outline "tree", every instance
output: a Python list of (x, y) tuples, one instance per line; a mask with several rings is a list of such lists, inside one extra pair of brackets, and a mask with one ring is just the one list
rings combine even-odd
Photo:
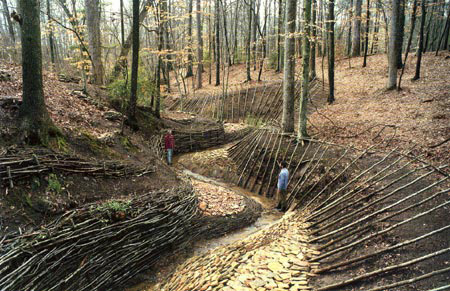
[(390, 32), (389, 41), (389, 65), (388, 82), (387, 89), (390, 90), (395, 89), (397, 84), (397, 69), (398, 71), (397, 61), (399, 46), (398, 39), (398, 35), (400, 32), (399, 26), (400, 22), (399, 20), (400, 14), (400, 0), (392, 0), (391, 28)]
[(352, 27), (353, 9), (353, 0), (350, 0), (350, 6), (348, 10), (348, 25), (347, 44), (347, 55), (350, 56), (351, 56), (352, 43)]
[(360, 44), (361, 24), (362, 4), (362, 0), (356, 0), (355, 3), (355, 17), (353, 21), (353, 30), (352, 51), (352, 56), (359, 56), (360, 54)]
[(19, 3), (21, 14), (21, 30), (22, 54), (23, 102), (20, 108), (21, 125), (24, 131), (25, 139), (30, 143), (34, 144), (47, 143), (49, 138), (49, 134), (55, 129), (47, 111), (44, 98), (42, 72), (42, 59), (41, 42), (40, 19), (40, 0), (20, 0)]
[(424, 30), (426, 19), (426, 0), (421, 0), (421, 20), (419, 36), (419, 46), (417, 52), (417, 59), (415, 75), (412, 80), (417, 80), (420, 78), (420, 74), (422, 55), (424, 47)]
[(220, 84), (220, 11), (219, 0), (216, 0), (215, 3), (215, 54), (216, 60), (215, 58), (216, 64), (216, 77), (215, 86), (219, 86)]
[(193, 0), (188, 0), (188, 30), (188, 57), (188, 64), (187, 68), (186, 77), (191, 77), (193, 76), (192, 51), (191, 47), (192, 45), (192, 22), (193, 22), (192, 18), (193, 4)]
[[(447, 17), (445, 23), (445, 25), (438, 43), (435, 55), (438, 56), (439, 51), (441, 48), (444, 49), (447, 47), (449, 35), (450, 27), (450, 4), (448, 7)], [(444, 44), (442, 46), (444, 38), (445, 39)]]
[(277, 35), (277, 67), (276, 72), (281, 72), (282, 61), (281, 44), (282, 23), (282, 14), (283, 0), (279, 0), (278, 3), (278, 16)]
[(251, 2), (247, 4), (248, 6), (248, 29), (247, 33), (246, 52), (246, 82), (252, 81), (251, 80), (251, 75), (250, 71), (251, 65), (251, 43), (252, 33), (251, 35), (252, 29), (252, 17), (253, 15), (252, 10), (252, 6)]
[[(53, 29), (50, 24), (49, 29), (49, 36), (48, 34), (49, 40), (49, 45), (50, 51), (51, 63), (54, 65), (56, 61), (55, 54), (55, 49), (53, 33)], [(47, 15), (49, 23), (50, 23), (51, 19), (51, 12), (50, 1), (48, 0), (46, 1), (47, 11)]]
[(202, 88), (202, 84), (203, 62), (203, 48), (202, 27), (201, 6), (201, 0), (197, 0), (196, 4), (196, 8), (197, 32), (197, 58), (198, 62), (197, 73), (197, 88)]
[(413, 8), (411, 16), (411, 24), (410, 35), (408, 41), (405, 55), (404, 64), (402, 67), (402, 70), (400, 75), (398, 84), (397, 89), (400, 90), (401, 88), (401, 82), (409, 52), (411, 45), (415, 27), (416, 18), (417, 4), (417, 0), (414, 0), (413, 4)]
[[(328, 61), (328, 70), (329, 86), (329, 90), (328, 103), (331, 104), (335, 101), (334, 90), (334, 76), (335, 56), (334, 23), (335, 23), (334, 8), (334, 0), (329, 0), (328, 13), (328, 26), (329, 38)], [(367, 44), (366, 49), (367, 51)]]
[(304, 28), (303, 38), (302, 45), (302, 65), (303, 69), (302, 76), (302, 86), (300, 102), (299, 113), (299, 128), (298, 135), (299, 139), (305, 139), (309, 138), (307, 131), (307, 107), (309, 91), (309, 64), (310, 42), (309, 40), (310, 36), (311, 10), (311, 0), (304, 0), (303, 6)]
[(311, 45), (310, 60), (310, 77), (309, 75), (310, 80), (312, 80), (316, 78), (316, 32), (316, 24), (315, 26), (317, 15), (317, 0), (312, 0), (312, 21), (313, 25), (311, 29), (312, 39)]
[(363, 67), (366, 67), (367, 65), (367, 57), (368, 51), (369, 37), (370, 19), (370, 0), (367, 0), (366, 17), (366, 28), (365, 39), (364, 52), (364, 56)]
[(294, 112), (295, 90), (295, 36), (296, 20), (297, 0), (286, 0), (286, 16), (285, 29), (286, 33), (285, 40), (284, 72), (283, 89), (283, 105), (282, 124), (283, 132), (290, 133), (294, 131)]
[(403, 67), (402, 58), (402, 51), (404, 36), (405, 15), (405, 2), (404, 0), (400, 0), (398, 23), (397, 28), (398, 26), (397, 40), (396, 38), (397, 44), (397, 49), (398, 47), (397, 54), (397, 68), (400, 69)]
[(94, 83), (100, 85), (104, 83), (104, 72), (102, 60), (101, 34), (100, 31), (100, 17), (99, 0), (85, 0), (86, 12), (86, 20), (88, 32), (88, 39), (89, 49), (92, 59), (93, 69), (93, 73), (92, 77)]
[(5, 19), (7, 22), (8, 30), (11, 40), (12, 44), (14, 44), (16, 39), (14, 29), (10, 16), (7, 0), (1, 0), (3, 4), (3, 10)]
[(131, 89), (130, 100), (128, 108), (128, 118), (131, 125), (136, 125), (136, 116), (137, 94), (138, 68), (139, 62), (139, 44), (140, 46), (139, 29), (140, 24), (139, 17), (139, 0), (133, 0), (132, 4), (133, 6), (133, 14), (132, 27), (133, 31), (132, 52), (132, 56)]

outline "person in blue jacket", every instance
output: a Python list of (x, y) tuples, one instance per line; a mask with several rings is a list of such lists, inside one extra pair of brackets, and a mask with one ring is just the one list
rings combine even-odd
[(277, 204), (277, 209), (281, 210), (282, 211), (286, 211), (287, 206), (286, 203), (287, 189), (289, 177), (289, 172), (287, 168), (287, 164), (284, 160), (279, 165), (281, 169), (281, 170), (278, 177), (277, 192), (277, 198), (276, 196)]

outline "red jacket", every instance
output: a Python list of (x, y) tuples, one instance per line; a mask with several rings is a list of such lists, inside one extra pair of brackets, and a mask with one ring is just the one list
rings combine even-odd
[(169, 134), (166, 134), (164, 138), (165, 150), (170, 149), (174, 149), (175, 143), (174, 137), (173, 135), (168, 133)]

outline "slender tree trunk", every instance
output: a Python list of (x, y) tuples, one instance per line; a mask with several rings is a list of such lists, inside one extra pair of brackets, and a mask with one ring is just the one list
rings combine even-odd
[(104, 83), (104, 72), (102, 60), (102, 55), (100, 25), (100, 17), (99, 0), (85, 0), (86, 14), (86, 18), (88, 33), (88, 42), (89, 46), (90, 54), (92, 58), (93, 68), (93, 83), (100, 85)]
[(371, 50), (371, 54), (374, 54), (375, 52), (374, 47), (375, 49), (375, 45), (376, 45), (378, 49), (378, 39), (380, 15), (379, 10), (379, 5), (377, 2), (376, 7), (376, 11), (374, 27), (372, 39)]
[(246, 54), (246, 80), (247, 82), (251, 81), (251, 74), (250, 70), (251, 66), (251, 43), (252, 35), (251, 37), (252, 27), (252, 14), (253, 16), (252, 9), (252, 5), (250, 2), (248, 5), (248, 28), (247, 35)]
[(312, 20), (311, 22), (313, 25), (311, 29), (312, 38), (310, 56), (310, 80), (312, 80), (316, 78), (316, 45), (317, 33), (316, 29), (317, 13), (317, 0), (312, 0)]
[(42, 71), (41, 31), (40, 30), (40, 0), (20, 0), (19, 5), (22, 18), (21, 30), (22, 56), (22, 63), (23, 93), (22, 98), (23, 102), (20, 109), (21, 124), (24, 130), (24, 135), (27, 142), (34, 144), (47, 144), (50, 132), (54, 127), (47, 111), (45, 104), (43, 88)]
[(188, 43), (187, 47), (188, 47), (187, 51), (188, 55), (188, 64), (187, 68), (186, 77), (192, 77), (193, 75), (193, 66), (192, 45), (192, 25), (193, 21), (192, 17), (193, 5), (193, 0), (188, 0), (188, 12), (188, 29), (187, 27), (188, 33), (188, 40), (187, 38)]
[(220, 0), (222, 14), (223, 22), (223, 33), (225, 40), (226, 59), (228, 66), (232, 66), (230, 49), (228, 38), (227, 19), (226, 11), (222, 0)]
[(287, 0), (286, 5), (286, 17), (285, 30), (286, 34), (285, 39), (284, 73), (283, 88), (283, 105), (282, 124), (283, 132), (288, 133), (294, 132), (294, 124), (295, 78), (295, 36), (296, 22), (297, 0)]
[[(329, 7), (328, 5), (329, 13), (328, 21), (329, 41), (329, 46), (328, 53), (329, 51), (328, 64), (328, 72), (329, 86), (329, 90), (328, 103), (331, 104), (335, 101), (334, 90), (334, 78), (335, 56), (335, 44), (334, 40), (335, 36), (334, 27), (335, 20), (334, 13), (334, 0), (329, 0)], [(366, 50), (367, 52), (367, 47)]]
[(397, 44), (398, 49), (397, 54), (397, 69), (401, 69), (403, 65), (402, 60), (403, 43), (404, 37), (405, 14), (405, 6), (406, 4), (404, 0), (400, 0), (399, 13), (399, 17), (398, 21), (399, 21), (398, 27)]
[(446, 48), (446, 45), (442, 46), (442, 44), (445, 37), (448, 40), (450, 25), (450, 6), (449, 4), (449, 9), (447, 13), (447, 16), (444, 29), (443, 28), (442, 34), (440, 38), (437, 46), (436, 53), (435, 55), (438, 56), (439, 51), (441, 48), (444, 49)]
[(405, 55), (404, 64), (400, 75), (398, 84), (397, 89), (400, 90), (401, 90), (401, 83), (404, 71), (406, 66), (407, 60), (407, 59), (411, 45), (414, 32), (415, 28), (416, 17), (417, 5), (417, 0), (414, 0), (413, 4), (413, 8), (411, 16), (411, 26), (410, 35), (408, 41), (406, 50)]
[[(53, 29), (51, 23), (49, 26), (49, 36), (48, 34), (49, 43), (50, 57), (52, 65), (54, 66), (56, 62), (55, 53), (55, 47), (53, 33)], [(50, 23), (51, 19), (51, 10), (50, 1), (48, 0), (46, 1), (47, 11), (47, 15), (49, 23)]]
[(429, 14), (428, 20), (429, 18), (425, 34), (426, 35), (424, 44), (423, 49), (423, 53), (426, 53), (428, 50), (429, 46), (429, 42), (431, 31), (432, 24), (434, 21), (434, 14), (436, 5), (434, 4), (438, 1), (436, 0), (434, 0), (432, 4), (433, 4), (431, 10)]
[(282, 24), (282, 12), (283, 0), (279, 0), (278, 3), (278, 17), (277, 36), (277, 67), (276, 72), (281, 72), (282, 64), (281, 42), (281, 38), (282, 28), (281, 30)]
[(216, 77), (215, 86), (219, 86), (220, 84), (220, 17), (219, 0), (216, 0), (215, 3), (215, 43), (216, 61)]
[(238, 30), (239, 12), (239, 8), (241, 3), (240, 1), (236, 1), (236, 4), (234, 24), (233, 47), (233, 64), (235, 64), (238, 57)]
[(360, 49), (360, 44), (361, 24), (362, 4), (362, 0), (356, 0), (355, 5), (355, 17), (353, 21), (353, 30), (352, 51), (352, 56), (359, 56), (361, 48)]
[(125, 42), (125, 34), (124, 21), (124, 17), (123, 8), (124, 10), (123, 4), (123, 0), (120, 0), (120, 16), (121, 34), (121, 45), (123, 46)]
[(131, 125), (136, 126), (136, 116), (137, 94), (138, 68), (139, 58), (139, 28), (140, 24), (139, 17), (139, 0), (133, 0), (132, 5), (133, 3), (133, 15), (132, 28), (133, 32), (132, 51), (131, 85), (131, 89), (130, 100), (128, 108), (128, 118)]
[(399, 27), (400, 21), (399, 23), (400, 11), (400, 0), (392, 0), (392, 9), (391, 24), (391, 28), (389, 42), (389, 72), (388, 83), (387, 88), (388, 90), (395, 89), (397, 84), (397, 72), (398, 68), (397, 65), (398, 47), (399, 43), (398, 42)]
[[(131, 48), (133, 36), (133, 30), (131, 30), (127, 37), (125, 41), (122, 45), (120, 53), (113, 68), (113, 70), (109, 79), (110, 82), (114, 81), (120, 74), (126, 66), (127, 58), (129, 52)], [(142, 10), (140, 11), (139, 16), (139, 23), (142, 23), (144, 21), (148, 14), (147, 6), (151, 6), (151, 1), (153, 0), (146, 0), (146, 1)]]
[(307, 131), (307, 108), (309, 92), (309, 62), (310, 44), (309, 40), (310, 36), (311, 12), (311, 0), (304, 0), (303, 14), (304, 20), (304, 29), (302, 45), (302, 64), (303, 68), (302, 79), (302, 88), (300, 101), (299, 114), (299, 128), (298, 137), (301, 139), (305, 139), (309, 138)]
[(197, 0), (196, 5), (196, 9), (197, 31), (197, 58), (198, 62), (197, 75), (197, 88), (202, 88), (202, 84), (203, 62), (203, 49), (202, 26), (201, 5), (201, 0)]
[(424, 30), (426, 19), (426, 0), (421, 0), (421, 11), (422, 15), (421, 16), (421, 20), (419, 36), (419, 45), (417, 53), (417, 59), (415, 75), (412, 80), (418, 80), (420, 77), (421, 62), (422, 58), (422, 54), (424, 46)]
[(364, 52), (364, 56), (363, 67), (366, 67), (367, 65), (367, 57), (368, 51), (369, 37), (370, 19), (370, 0), (367, 0), (366, 13), (366, 26), (365, 41)]
[(348, 26), (347, 45), (347, 54), (350, 58), (351, 55), (352, 41), (352, 27), (353, 9), (353, 0), (350, 0), (350, 4), (348, 20)]
[[(257, 5), (255, 0), (251, 0), (252, 6), (252, 14), (253, 19), (252, 24), (252, 46), (253, 66), (253, 70), (256, 71), (256, 65), (257, 47), (257, 27), (259, 20), (259, 10), (257, 13), (256, 9)], [(259, 8), (259, 3), (258, 5), (258, 10)]]
[(208, 50), (209, 66), (209, 70), (208, 83), (211, 84), (212, 84), (212, 60), (213, 40), (211, 20), (211, 5), (208, 5), (208, 9), (209, 13), (208, 18)]
[(14, 44), (15, 44), (16, 38), (13, 25), (11, 19), (9, 10), (7, 2), (7, 0), (2, 0), (3, 6), (3, 10), (5, 19), (7, 24), (9, 35), (11, 39), (11, 43)]

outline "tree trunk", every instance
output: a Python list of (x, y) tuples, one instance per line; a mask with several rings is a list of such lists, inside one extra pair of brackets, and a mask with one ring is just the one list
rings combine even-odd
[(367, 57), (368, 51), (369, 37), (370, 19), (370, 0), (367, 0), (366, 17), (366, 28), (365, 39), (364, 52), (364, 56), (363, 67), (366, 67), (367, 65)]
[[(133, 34), (133, 28), (128, 35), (125, 41), (122, 45), (120, 53), (113, 68), (109, 81), (111, 82), (113, 81), (118, 77), (125, 67), (127, 62), (127, 57), (132, 44)], [(148, 15), (148, 11), (146, 7), (151, 5), (152, 0), (146, 0), (146, 1), (142, 10), (140, 11), (139, 16), (139, 23), (142, 23)]]
[(283, 88), (283, 105), (282, 124), (283, 132), (288, 133), (294, 132), (294, 124), (295, 78), (295, 36), (296, 22), (297, 0), (287, 0), (286, 5), (286, 15), (285, 30), (286, 34), (285, 39), (284, 73)]
[(387, 89), (390, 90), (396, 88), (397, 76), (397, 60), (399, 47), (398, 36), (400, 32), (398, 27), (400, 23), (399, 19), (400, 15), (400, 0), (392, 0), (392, 9), (391, 24), (391, 28), (389, 40), (389, 73)]
[(104, 71), (102, 61), (102, 55), (100, 25), (100, 17), (99, 0), (85, 0), (86, 14), (86, 20), (88, 32), (88, 42), (89, 46), (90, 54), (92, 58), (93, 70), (93, 83), (100, 85), (104, 83)]
[(14, 44), (15, 44), (16, 39), (13, 25), (11, 19), (9, 10), (7, 2), (7, 0), (2, 0), (3, 6), (3, 10), (5, 19), (7, 23), (8, 31), (11, 39), (11, 43)]
[(355, 5), (355, 17), (353, 21), (353, 30), (352, 51), (352, 56), (359, 56), (360, 54), (360, 44), (361, 24), (362, 4), (362, 0), (356, 0)]
[(251, 35), (252, 29), (252, 14), (253, 16), (252, 9), (252, 5), (250, 2), (248, 5), (248, 27), (247, 36), (246, 55), (246, 82), (252, 81), (251, 80), (251, 75), (250, 71), (251, 65), (251, 45), (252, 33)]
[(449, 4), (449, 9), (447, 13), (447, 16), (444, 28), (442, 32), (442, 34), (439, 40), (436, 51), (436, 56), (438, 55), (440, 48), (445, 49), (446, 47), (445, 41), (443, 47), (442, 44), (445, 37), (448, 40), (450, 25), (450, 6)]
[(401, 83), (404, 71), (404, 70), (406, 66), (407, 59), (411, 45), (415, 27), (416, 18), (417, 4), (417, 0), (414, 0), (413, 4), (413, 8), (411, 16), (411, 26), (410, 35), (408, 41), (406, 50), (405, 55), (404, 64), (400, 75), (397, 89), (400, 90), (401, 88)]
[(309, 64), (310, 42), (309, 40), (310, 36), (311, 12), (311, 0), (304, 0), (303, 12), (304, 22), (304, 29), (302, 45), (302, 64), (303, 68), (302, 79), (302, 86), (300, 102), (299, 113), (299, 126), (298, 137), (301, 139), (305, 139), (309, 138), (307, 131), (307, 108), (309, 92)]
[(317, 0), (312, 0), (312, 20), (311, 22), (313, 25), (311, 29), (312, 38), (310, 56), (310, 73), (309, 77), (311, 81), (312, 80), (316, 78), (316, 30), (317, 10)]
[(215, 86), (219, 86), (220, 84), (220, 17), (219, 0), (216, 0), (215, 3), (215, 49), (216, 55), (215, 53), (216, 59), (216, 77)]
[(398, 51), (397, 52), (397, 69), (401, 69), (403, 65), (402, 60), (402, 55), (403, 45), (404, 35), (405, 15), (405, 6), (406, 4), (404, 0), (400, 0), (399, 13), (399, 17), (398, 21), (399, 21), (398, 27), (397, 42)]
[[(335, 20), (334, 13), (334, 0), (329, 0), (329, 8), (328, 6), (329, 12), (328, 22), (329, 40), (329, 47), (328, 51), (329, 55), (328, 60), (328, 70), (329, 86), (329, 90), (328, 103), (331, 104), (335, 101), (334, 92), (334, 78), (335, 56), (335, 44), (334, 40), (335, 36), (334, 27)], [(367, 44), (366, 46), (366, 52), (367, 50)]]
[(197, 31), (197, 58), (198, 62), (197, 75), (197, 88), (202, 88), (202, 84), (203, 62), (203, 48), (202, 27), (201, 6), (201, 0), (197, 0), (196, 5), (196, 9)]
[(192, 77), (193, 75), (193, 67), (192, 46), (192, 25), (193, 21), (192, 17), (193, 5), (193, 0), (188, 0), (188, 29), (187, 27), (188, 32), (187, 43), (188, 41), (187, 47), (188, 47), (187, 51), (188, 55), (188, 64), (187, 68), (186, 77)]
[(133, 37), (132, 44), (132, 56), (131, 89), (130, 100), (128, 108), (128, 118), (131, 125), (136, 125), (136, 115), (137, 93), (138, 70), (139, 56), (139, 28), (140, 24), (139, 17), (139, 0), (133, 0), (133, 15), (132, 28), (133, 32), (132, 33)]
[[(256, 66), (257, 46), (257, 27), (259, 20), (259, 12), (256, 11), (256, 2), (255, 0), (251, 0), (252, 6), (252, 14), (253, 19), (252, 24), (252, 46), (253, 66), (254, 66), (253, 70), (256, 71)], [(258, 4), (258, 8), (259, 10), (259, 6)]]
[(124, 38), (125, 33), (124, 24), (123, 5), (123, 0), (120, 0), (120, 17), (121, 33), (121, 45), (123, 46), (125, 42), (125, 36)]
[(424, 30), (426, 19), (426, 0), (421, 0), (421, 11), (422, 15), (421, 16), (421, 20), (419, 36), (419, 45), (417, 53), (417, 59), (415, 75), (412, 80), (418, 80), (420, 77), (421, 62), (422, 58), (422, 54), (424, 46)]
[(24, 130), (24, 135), (27, 142), (34, 144), (47, 144), (49, 137), (49, 133), (54, 127), (47, 111), (45, 104), (43, 88), (42, 71), (41, 31), (40, 30), (40, 0), (20, 0), (19, 3), (21, 16), (23, 21), (21, 25), (22, 61), (23, 94), (22, 97), (23, 102), (20, 109), (21, 124)]
[(228, 38), (227, 20), (227, 16), (226, 14), (224, 5), (222, 0), (220, 0), (222, 14), (223, 22), (223, 33), (225, 40), (226, 59), (228, 66), (232, 66), (230, 49)]
[[(51, 25), (49, 25), (49, 33), (48, 37), (49, 39), (49, 43), (50, 57), (52, 65), (55, 65), (56, 60), (55, 55), (55, 47), (53, 33), (53, 29)], [(47, 8), (47, 12), (48, 20), (50, 23), (51, 19), (51, 12), (50, 1), (48, 0), (46, 2)]]
[(276, 72), (281, 72), (282, 61), (281, 44), (281, 38), (282, 28), (281, 30), (282, 24), (282, 10), (283, 0), (279, 0), (278, 3), (278, 14), (277, 41), (277, 67)]
[(351, 54), (352, 42), (352, 27), (353, 9), (353, 0), (350, 0), (350, 4), (348, 20), (349, 24), (348, 25), (347, 46), (347, 54), (350, 58)]

